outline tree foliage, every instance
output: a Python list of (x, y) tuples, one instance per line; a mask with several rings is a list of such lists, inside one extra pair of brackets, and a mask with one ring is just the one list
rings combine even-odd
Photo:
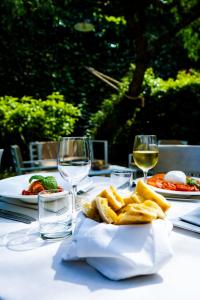
[(60, 136), (66, 136), (71, 134), (74, 130), (75, 125), (80, 116), (80, 109), (64, 101), (64, 96), (58, 93), (51, 94), (45, 99), (36, 99), (32, 97), (25, 96), (20, 98), (10, 96), (0, 97), (0, 116), (1, 120), (0, 143), (4, 145), (18, 144), (24, 148), (27, 148), (27, 146), (30, 141), (51, 140), (58, 140)]
[[(156, 76), (152, 68), (147, 69), (143, 84), (143, 93), (145, 97), (145, 107), (141, 108), (138, 107), (128, 112), (124, 110), (123, 95), (130, 83), (135, 66), (131, 65), (128, 73), (122, 79), (121, 89), (119, 94), (114, 94), (109, 98), (104, 100), (100, 108), (90, 119), (90, 128), (87, 133), (100, 139), (108, 139), (111, 145), (110, 149), (113, 160), (118, 161), (121, 159), (125, 164), (129, 153), (132, 152), (133, 141), (135, 134), (156, 134), (159, 139), (179, 139), (188, 140), (189, 143), (196, 144), (200, 141), (198, 132), (199, 128), (200, 94), (200, 73), (192, 70), (188, 72), (180, 71), (175, 79), (171, 78), (165, 80), (160, 77)], [(126, 121), (122, 123), (121, 119), (126, 116)]]
[[(48, 113), (51, 124), (45, 128), (43, 123), (41, 136), (45, 138), (56, 138), (58, 130), (63, 133), (62, 128), (54, 117), (53, 107), (49, 108), (46, 96), (58, 91), (72, 105), (79, 108), (81, 112), (78, 122), (72, 123), (79, 117), (74, 115), (69, 123), (70, 133), (75, 129), (77, 134), (84, 134), (89, 127), (88, 132), (104, 138), (108, 137), (114, 143), (125, 141), (132, 132), (143, 131), (154, 128), (158, 134), (164, 133), (161, 128), (149, 115), (149, 109), (160, 103), (156, 109), (161, 109), (160, 115), (170, 113), (170, 109), (163, 112), (164, 105), (160, 98), (172, 97), (173, 101), (169, 99), (170, 107), (176, 107), (177, 111), (181, 100), (184, 96), (181, 91), (187, 88), (186, 94), (190, 97), (190, 101), (196, 103), (196, 96), (193, 90), (197, 91), (198, 83), (183, 84), (181, 89), (173, 87), (169, 89), (169, 83), (182, 84), (183, 80), (178, 81), (177, 74), (182, 74), (187, 80), (191, 69), (199, 69), (199, 51), (200, 5), (198, 0), (133, 0), (104, 0), (95, 2), (91, 0), (65, 0), (61, 1), (49, 0), (44, 1), (32, 0), (0, 0), (0, 95), (13, 114), (12, 125), (6, 123), (9, 129), (19, 126), (17, 136), (21, 140), (38, 139), (38, 126), (36, 120), (44, 119), (44, 111)], [(89, 73), (84, 66), (90, 66), (106, 74), (119, 80), (123, 78), (118, 94), (111, 95), (111, 88)], [(77, 31), (80, 23), (88, 24), (92, 23), (91, 31)], [(4, 127), (5, 118), (5, 110), (0, 109), (1, 131), (9, 130)], [(28, 102), (32, 103), (30, 99), (39, 99), (37, 109), (32, 106), (33, 112), (29, 112)], [(64, 109), (59, 101), (54, 100), (55, 110)], [(177, 134), (188, 131), (183, 127), (173, 131)], [(197, 114), (195, 105), (190, 107), (192, 114)], [(140, 107), (141, 100), (145, 99), (145, 108)], [(17, 102), (24, 102), (23, 106), (16, 108)], [(167, 93), (161, 91), (167, 83)], [(152, 69), (148, 84), (146, 77)], [(30, 122), (30, 131), (24, 124)], [(58, 116), (63, 124), (63, 114)], [(186, 73), (177, 73), (181, 70), (186, 70)], [(20, 100), (14, 101), (15, 98), (29, 100)], [(6, 94), (14, 98), (4, 97)], [(173, 98), (176, 93), (177, 101)], [(161, 90), (155, 92), (156, 87)], [(9, 134), (15, 138), (10, 130)], [(127, 76), (130, 64), (132, 65)]]
[[(10, 93), (15, 96), (31, 95), (38, 97), (44, 97), (54, 91), (59, 91), (76, 103), (80, 101), (91, 111), (99, 105), (100, 99), (109, 93), (108, 89), (100, 82), (90, 76), (84, 68), (85, 65), (89, 65), (119, 79), (126, 72), (131, 61), (137, 65), (129, 91), (130, 95), (137, 97), (141, 89), (144, 73), (148, 67), (155, 67), (162, 75), (167, 77), (179, 70), (181, 65), (185, 67), (190, 67), (191, 62), (198, 59), (199, 41), (199, 4), (198, 0), (158, 1), (139, 0), (135, 1), (123, 0), (97, 1), (94, 6), (94, 1), (71, 0), (59, 1), (48, 0), (44, 1), (2, 0), (0, 6), (1, 18), (0, 22), (1, 26), (0, 40), (1, 40), (0, 54), (1, 59), (0, 64), (1, 96)], [(76, 31), (74, 25), (88, 19), (93, 23), (95, 30), (91, 32), (82, 32)], [(188, 59), (186, 50), (191, 58)]]

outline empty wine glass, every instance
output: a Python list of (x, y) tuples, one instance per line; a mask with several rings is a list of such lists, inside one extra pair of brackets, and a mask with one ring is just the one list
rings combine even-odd
[(143, 171), (144, 177), (144, 181), (146, 181), (148, 171), (153, 168), (157, 164), (158, 160), (158, 152), (159, 154), (158, 148), (157, 139), (155, 135), (136, 135), (135, 137), (133, 151), (133, 155), (134, 161), (137, 167), (138, 167)]
[(58, 157), (58, 169), (61, 175), (67, 182), (71, 184), (72, 187), (73, 197), (72, 209), (73, 213), (73, 221), (75, 216), (75, 211), (77, 188), (78, 183), (88, 175), (91, 167), (91, 163), (90, 146), (88, 138), (84, 137), (62, 137), (59, 142)]

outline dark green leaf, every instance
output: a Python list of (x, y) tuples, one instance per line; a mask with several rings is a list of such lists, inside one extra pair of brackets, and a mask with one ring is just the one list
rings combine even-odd
[(30, 183), (34, 180), (38, 180), (42, 182), (45, 177), (41, 175), (34, 175), (29, 179), (29, 183)]
[(58, 187), (57, 181), (56, 180), (54, 176), (49, 176), (45, 177), (42, 181), (42, 183), (44, 187), (46, 190), (53, 189), (57, 189)]

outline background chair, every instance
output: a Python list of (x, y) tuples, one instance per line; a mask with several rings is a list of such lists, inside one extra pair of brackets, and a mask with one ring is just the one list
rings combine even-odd
[(38, 141), (34, 142), (30, 142), (29, 144), (29, 148), (30, 160), (34, 162), (34, 161), (39, 160), (41, 161), (41, 166), (53, 167), (57, 168), (57, 158), (58, 146), (58, 142), (56, 141), (43, 141), (39, 142)]
[(23, 161), (21, 151), (19, 146), (17, 145), (11, 145), (11, 153), (15, 169), (16, 173), (19, 174), (28, 173), (26, 172), (31, 172), (39, 170), (47, 170), (55, 168), (54, 166), (43, 166), (41, 160), (37, 160), (31, 161), (33, 160), (27, 161)]
[[(89, 176), (107, 175), (111, 174), (113, 170), (130, 170), (127, 168), (122, 166), (114, 165), (109, 165), (108, 154), (108, 140), (90, 140), (91, 157), (92, 163), (92, 168), (90, 171)], [(31, 166), (35, 169), (35, 163), (40, 161), (40, 166), (42, 169), (53, 168), (57, 168), (57, 158), (58, 142), (54, 141), (37, 141), (29, 143), (29, 149)]]
[[(54, 167), (53, 166), (57, 167), (57, 160), (58, 142), (54, 141), (35, 141), (37, 142), (32, 142), (29, 144), (29, 148), (30, 158), (33, 163), (37, 160), (40, 160), (43, 167), (48, 166)], [(103, 175), (109, 173), (108, 168), (108, 142), (105, 140), (90, 140), (91, 157), (94, 170), (90, 170), (90, 176), (99, 175)]]
[(178, 170), (182, 171), (186, 173), (186, 175), (199, 177), (200, 175), (200, 146), (188, 145), (159, 145), (159, 155), (158, 164), (155, 166), (154, 171), (155, 173), (162, 172), (167, 172), (173, 170)]
[(91, 159), (92, 163), (91, 169), (89, 174), (90, 176), (103, 175), (110, 174), (110, 170), (108, 164), (108, 141), (106, 140), (90, 140)]
[(108, 164), (108, 141), (106, 140), (90, 140), (91, 156), (92, 161), (97, 160), (103, 160), (105, 166), (106, 165)]
[(91, 152), (92, 165), (92, 169), (90, 171), (89, 176), (96, 176), (105, 175), (109, 175), (115, 170), (122, 171), (126, 171), (131, 169), (122, 166), (109, 164), (108, 153), (108, 141), (106, 140), (90, 140)]
[(108, 163), (108, 141), (106, 140), (90, 140), (91, 146), (91, 156), (92, 160), (97, 159), (103, 159), (106, 166)]

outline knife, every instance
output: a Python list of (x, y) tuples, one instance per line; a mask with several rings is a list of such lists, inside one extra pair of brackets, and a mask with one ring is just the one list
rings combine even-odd
[(21, 213), (10, 211), (4, 209), (0, 209), (0, 217), (17, 221), (22, 222), (29, 224), (34, 221), (36, 221), (36, 219), (30, 216), (25, 215)]

